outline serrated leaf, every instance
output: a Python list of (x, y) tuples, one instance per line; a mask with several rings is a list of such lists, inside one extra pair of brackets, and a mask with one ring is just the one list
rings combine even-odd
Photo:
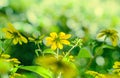
[(22, 69), (34, 72), (38, 74), (44, 78), (52, 78), (53, 76), (52, 77), (52, 72), (40, 66), (21, 66), (18, 68)]
[(93, 56), (87, 48), (81, 48), (80, 52), (79, 50), (78, 58), (92, 58)]

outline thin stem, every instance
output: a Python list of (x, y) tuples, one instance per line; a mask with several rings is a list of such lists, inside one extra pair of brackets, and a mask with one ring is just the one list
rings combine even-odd
[(103, 43), (104, 45), (105, 43), (105, 42), (108, 36), (105, 36)]
[(91, 65), (94, 59), (98, 56), (98, 52), (97, 51), (93, 58), (91, 58), (86, 67), (87, 70)]
[(59, 48), (57, 48), (57, 51), (56, 56), (58, 60), (59, 51)]
[[(41, 49), (39, 43), (37, 43), (37, 46), (41, 54), (44, 56), (44, 54)], [(39, 53), (37, 53), (37, 56), (39, 56)]]
[[(92, 63), (95, 58), (97, 57), (98, 53), (97, 51), (93, 58), (91, 58), (86, 67), (86, 69), (88, 69)], [(102, 45), (104, 45), (106, 40), (108, 36), (105, 36), (104, 40)]]
[(86, 67), (86, 70), (90, 67), (93, 61), (97, 56), (96, 54), (93, 58), (91, 58)]
[(80, 38), (73, 47), (68, 51), (64, 57), (68, 56), (73, 49), (79, 44), (80, 40)]

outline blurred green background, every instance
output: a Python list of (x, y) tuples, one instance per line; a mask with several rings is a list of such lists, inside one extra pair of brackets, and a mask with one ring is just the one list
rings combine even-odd
[[(79, 37), (84, 39), (84, 46), (90, 49), (91, 47), (95, 49), (92, 50), (95, 50), (100, 47), (101, 43), (100, 41), (96, 41), (96, 36), (99, 32), (101, 30), (110, 28), (114, 29), (118, 31), (118, 35), (120, 36), (120, 31), (119, 33), (120, 27), (120, 0), (0, 0), (0, 28), (2, 28), (6, 26), (8, 22), (11, 22), (15, 27), (17, 29), (22, 32), (25, 36), (29, 36), (34, 33), (47, 35), (51, 32), (56, 31), (54, 32), (59, 32), (61, 31), (72, 34), (72, 38)], [(103, 49), (103, 54), (97, 58), (91, 66), (91, 69), (93, 69), (97, 71), (100, 70), (100, 72), (106, 72), (106, 69), (110, 69), (112, 66), (115, 60), (120, 60), (120, 54), (119, 49), (120, 51), (119, 44), (115, 49), (107, 48)], [(12, 57), (16, 57), (21, 61), (23, 65), (32, 65), (33, 60), (35, 56), (35, 52), (34, 51), (36, 47), (33, 43), (27, 43), (29, 44), (25, 44), (22, 46), (18, 45), (10, 47), (12, 48), (11, 50), (12, 52), (10, 53)], [(77, 59), (77, 64), (82, 67), (80, 67), (80, 68), (84, 67), (87, 63), (87, 59), (81, 58), (83, 59)], [(73, 52), (78, 51), (78, 48), (74, 48)], [(97, 46), (93, 44), (97, 42)], [(90, 42), (95, 42), (93, 43), (92, 43)], [(80, 72), (82, 72), (81, 69)]]

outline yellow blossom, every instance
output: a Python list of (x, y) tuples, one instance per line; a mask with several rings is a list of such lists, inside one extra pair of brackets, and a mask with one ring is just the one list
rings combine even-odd
[(68, 45), (70, 45), (70, 42), (66, 39), (68, 39), (72, 36), (69, 34), (65, 34), (64, 32), (60, 32), (58, 35), (56, 32), (52, 32), (51, 34), (50, 32), (50, 37), (47, 37), (46, 40), (46, 44), (47, 46), (51, 46), (52, 51), (53, 50), (54, 50), (58, 49), (56, 48), (63, 49), (63, 44)]
[(114, 69), (113, 72), (118, 74), (120, 77), (120, 62), (115, 62), (113, 66)]
[(99, 72), (91, 71), (86, 71), (86, 74), (92, 75), (94, 78), (104, 78), (108, 78), (104, 76), (106, 75), (102, 74), (98, 73)]
[(0, 74), (4, 74), (8, 72), (11, 68), (11, 64), (10, 63), (5, 60), (7, 59), (4, 59), (0, 58)]
[(76, 74), (76, 69), (75, 65), (71, 62), (69, 62), (65, 60), (64, 60), (62, 56), (59, 56), (57, 59), (55, 56), (47, 55), (46, 56), (40, 57), (36, 59), (36, 62), (37, 64), (49, 69), (55, 74), (57, 74), (61, 73), (62, 77), (65, 78), (75, 78)]
[(118, 42), (119, 37), (118, 37), (117, 33), (119, 33), (115, 30), (109, 29), (105, 30), (104, 30), (100, 32), (97, 36), (97, 38), (100, 38), (105, 36), (105, 38), (110, 38), (111, 41), (113, 46), (116, 46)]
[(13, 73), (15, 74), (11, 74), (9, 78), (26, 78), (26, 76), (18, 73)]
[(2, 54), (0, 57), (1, 58), (7, 59), (10, 58), (10, 55), (6, 54)]
[(28, 42), (26, 38), (19, 33), (13, 26), (13, 25), (9, 23), (7, 28), (3, 28), (3, 32), (5, 32), (5, 34), (6, 38), (11, 39), (13, 39), (13, 44), (15, 44), (16, 46), (17, 43), (22, 44), (22, 42), (27, 43)]

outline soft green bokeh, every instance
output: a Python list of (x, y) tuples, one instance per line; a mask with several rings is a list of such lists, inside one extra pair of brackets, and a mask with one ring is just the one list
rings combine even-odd
[[(10, 21), (18, 31), (19, 30), (25, 37), (28, 37), (36, 33), (40, 35), (45, 35), (45, 37), (51, 32), (55, 31), (56, 32), (64, 32), (72, 34), (71, 42), (75, 37), (83, 38), (83, 46), (82, 51), (78, 46), (74, 49), (73, 49), (71, 54), (76, 55), (80, 55), (76, 58), (75, 56), (75, 63), (77, 64), (79, 73), (79, 77), (77, 78), (82, 78), (82, 77), (86, 78), (86, 76), (87, 75), (81, 74), (85, 72), (84, 68), (87, 66), (89, 59), (94, 57), (92, 55), (96, 54), (96, 52), (99, 52), (98, 55), (91, 65), (89, 69), (105, 73), (112, 68), (114, 61), (120, 60), (120, 47), (119, 45), (120, 41), (118, 41), (118, 46), (115, 47), (111, 46), (111, 42), (108, 40), (106, 45), (102, 46), (102, 41), (96, 39), (96, 35), (102, 30), (107, 29), (114, 29), (118, 31), (118, 35), (120, 36), (120, 31), (119, 33), (120, 27), (120, 0), (0, 0), (0, 39), (5, 37), (4, 36), (4, 35), (1, 28), (5, 27)], [(34, 61), (35, 57), (35, 52), (34, 52), (37, 46), (34, 43), (30, 42), (28, 44), (24, 44), (23, 46), (18, 45), (14, 46), (13, 45), (8, 49), (8, 53), (13, 57), (16, 57), (21, 61), (22, 65), (34, 65), (33, 59)], [(7, 47), (5, 45), (10, 41), (6, 41), (3, 43), (0, 42), (0, 51), (2, 51), (3, 47)], [(46, 50), (46, 47), (42, 43), (41, 48)], [(69, 49), (69, 47), (65, 47), (65, 51)], [(86, 54), (84, 54), (84, 50)]]

